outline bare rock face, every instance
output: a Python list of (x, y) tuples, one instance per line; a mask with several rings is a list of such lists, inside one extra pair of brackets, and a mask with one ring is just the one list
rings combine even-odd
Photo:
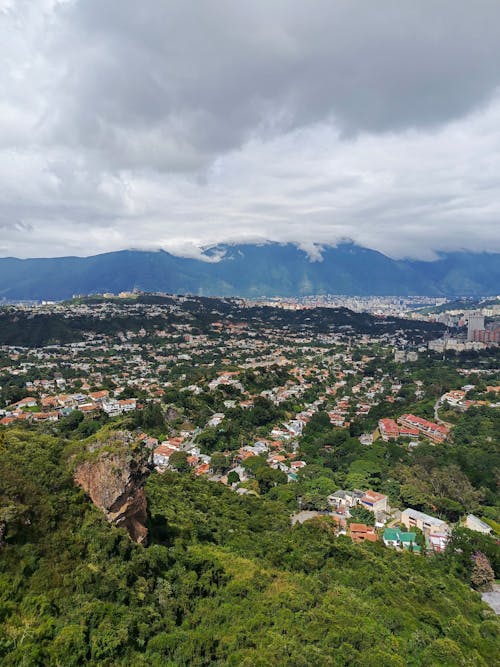
[(145, 543), (147, 536), (147, 529), (145, 525), (147, 517), (147, 501), (143, 486), (149, 473), (148, 462), (148, 452), (143, 450), (140, 446), (133, 443), (133, 439), (128, 434), (115, 433), (110, 440), (100, 443), (93, 443), (89, 448), (89, 458), (75, 465), (74, 480), (88, 495), (94, 504), (102, 510), (110, 522), (126, 529), (133, 540), (138, 543)]
[(170, 405), (165, 411), (165, 418), (168, 423), (171, 423), (179, 419), (180, 419), (181, 415), (179, 411)]

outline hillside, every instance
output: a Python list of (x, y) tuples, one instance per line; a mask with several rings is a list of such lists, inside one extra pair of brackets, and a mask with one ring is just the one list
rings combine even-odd
[(126, 291), (135, 288), (145, 291), (161, 291), (171, 293), (189, 293), (201, 295), (257, 297), (262, 296), (301, 296), (313, 294), (378, 295), (480, 295), (497, 294), (500, 281), (500, 255), (493, 253), (476, 254), (467, 252), (443, 254), (435, 261), (394, 260), (376, 251), (347, 243), (334, 247), (324, 247), (320, 261), (310, 261), (306, 254), (293, 245), (271, 243), (263, 245), (220, 246), (207, 251), (207, 259), (224, 254), (219, 262), (177, 257), (163, 251), (149, 252), (127, 250), (88, 257), (65, 257), (48, 259), (32, 259), (0, 258), (0, 299), (64, 299), (76, 294), (83, 294)]
[(263, 306), (246, 307), (238, 300), (201, 297), (164, 297), (144, 294), (132, 299), (109, 299), (101, 298), (79, 299), (60, 305), (48, 306), (30, 311), (13, 307), (0, 308), (0, 345), (33, 347), (82, 341), (88, 335), (102, 334), (115, 337), (124, 331), (143, 331), (152, 336), (160, 330), (172, 331), (179, 326), (191, 326), (197, 333), (210, 334), (214, 323), (222, 319), (228, 324), (238, 322), (260, 331), (270, 328), (307, 334), (340, 333), (345, 335), (368, 334), (378, 336), (404, 332), (408, 338), (416, 342), (440, 335), (445, 330), (442, 324), (391, 317), (381, 318), (365, 313), (357, 313), (345, 308), (318, 308), (294, 311), (275, 307)]
[(278, 500), (239, 496), (221, 485), (174, 473), (152, 474), (146, 487), (149, 511), (149, 546), (133, 544), (124, 529), (113, 527), (72, 482), (72, 457), (80, 444), (26, 431), (8, 431), (0, 449), (0, 521), (3, 539), (0, 548), (0, 660), (5, 667), (17, 665), (181, 665), (304, 665), (361, 667), (419, 665), (449, 667), (492, 664), (498, 654), (498, 621), (470, 588), (453, 575), (445, 561), (397, 553), (377, 544), (354, 545), (346, 537), (335, 537), (330, 523), (320, 520), (291, 528), (288, 509)]

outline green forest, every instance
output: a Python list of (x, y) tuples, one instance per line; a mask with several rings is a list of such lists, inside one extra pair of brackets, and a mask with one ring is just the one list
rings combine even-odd
[(140, 665), (357, 666), (426, 666), (493, 665), (500, 649), (499, 621), (470, 586), (467, 570), (477, 537), (461, 529), (454, 537), (457, 548), (433, 559), (391, 551), (380, 543), (357, 545), (344, 536), (337, 536), (327, 516), (291, 528), (289, 508), (279, 495), (241, 496), (219, 484), (177, 473), (151, 474), (146, 484), (149, 536), (147, 547), (133, 543), (124, 530), (112, 526), (72, 481), (72, 466), (79, 443), (25, 429), (0, 433), (0, 662), (5, 666)]

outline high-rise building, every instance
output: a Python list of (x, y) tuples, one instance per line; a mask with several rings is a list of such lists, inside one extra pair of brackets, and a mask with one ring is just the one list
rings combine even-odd
[(500, 328), (495, 329), (474, 330), (473, 334), (474, 338), (472, 340), (485, 343), (500, 343)]
[(479, 312), (473, 312), (468, 314), (468, 318), (467, 341), (474, 341), (474, 331), (484, 330), (484, 316)]

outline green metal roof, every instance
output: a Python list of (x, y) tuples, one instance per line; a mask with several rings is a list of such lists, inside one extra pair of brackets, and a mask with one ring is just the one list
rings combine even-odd
[(384, 531), (383, 538), (384, 540), (393, 541), (398, 541), (399, 537), (399, 532), (397, 529), (393, 528), (386, 528)]
[(414, 532), (399, 532), (399, 538), (401, 542), (406, 543), (415, 542), (416, 538), (416, 533)]
[(399, 543), (403, 546), (407, 548), (411, 546), (414, 552), (420, 552), (421, 548), (415, 544), (416, 536), (416, 532), (404, 532), (398, 529), (394, 528), (386, 528), (383, 535), (383, 539), (387, 541), (395, 541)]

